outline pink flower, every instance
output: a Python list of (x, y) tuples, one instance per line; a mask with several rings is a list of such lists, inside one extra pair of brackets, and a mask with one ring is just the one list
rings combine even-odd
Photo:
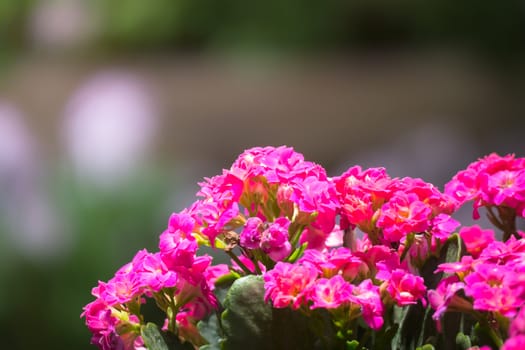
[(510, 326), (509, 333), (510, 336), (525, 335), (525, 307), (521, 306), (520, 310), (516, 316), (512, 321)]
[(159, 247), (162, 260), (168, 267), (173, 269), (180, 266), (188, 268), (192, 265), (198, 247), (195, 239), (191, 234), (196, 222), (186, 211), (179, 214), (175, 213), (170, 216), (167, 230), (162, 233), (160, 237)]
[(111, 316), (111, 311), (109, 306), (100, 299), (97, 299), (90, 303), (89, 303), (83, 307), (83, 311), (80, 316), (82, 317), (86, 317), (86, 323), (89, 329), (95, 330), (106, 329), (111, 322), (108, 322), (108, 316)]
[(401, 267), (399, 256), (396, 251), (383, 245), (376, 245), (366, 248), (355, 252), (354, 255), (366, 263), (371, 274), (374, 275), (378, 279), (385, 280), (390, 278), (390, 272), (393, 270)]
[(135, 315), (131, 315), (123, 311), (118, 311), (108, 306), (98, 299), (84, 307), (84, 311), (80, 316), (86, 318), (86, 324), (88, 328), (92, 333), (91, 343), (97, 346), (102, 350), (112, 350), (116, 349), (129, 350), (135, 350), (135, 344), (140, 344), (141, 340), (138, 333), (139, 320)]
[(407, 194), (403, 192), (396, 192), (393, 198), (382, 207), (381, 213), (377, 222), (377, 226), (383, 229), (383, 237), (389, 242), (399, 242), (402, 238), (411, 233), (416, 233), (425, 231), (429, 226), (429, 219), (432, 211), (425, 203), (421, 202), (415, 194)]
[(285, 258), (289, 255), (292, 249), (291, 245), (288, 239), (289, 237), (288, 229), (290, 225), (290, 220), (285, 217), (278, 218), (263, 232), (260, 245), (262, 249), (272, 260), (277, 261), (283, 260)]
[(142, 294), (142, 287), (139, 281), (133, 272), (129, 274), (121, 274), (117, 275), (107, 282), (108, 283), (99, 282), (99, 290), (101, 290), (100, 297), (107, 305), (113, 306), (119, 304), (124, 304), (131, 301), (136, 297)]
[[(334, 227), (336, 212), (338, 210), (339, 204), (335, 190), (335, 186), (330, 182), (325, 179), (320, 179), (314, 176), (309, 176), (304, 179), (295, 179), (291, 183), (294, 189), (293, 193), (290, 198), (296, 205), (300, 212), (298, 216), (299, 223), (307, 224), (311, 223), (315, 228), (319, 229), (326, 234), (330, 233)], [(310, 218), (306, 214), (315, 214), (315, 222)], [(301, 222), (301, 218), (305, 218), (305, 222)]]
[(239, 207), (237, 202), (230, 203), (225, 206), (221, 203), (213, 201), (212, 198), (204, 201), (197, 201), (198, 204), (194, 206), (194, 214), (202, 223), (202, 228), (200, 232), (206, 237), (213, 248), (215, 245), (215, 240), (218, 236), (231, 229), (232, 228), (227, 227), (232, 221), (235, 218), (239, 215)]
[(164, 288), (169, 288), (174, 286), (177, 284), (178, 278), (177, 274), (173, 271), (169, 270), (160, 258), (160, 252), (155, 254), (149, 254), (142, 259), (139, 265), (134, 267), (136, 277), (140, 286), (150, 289), (157, 292)]
[(292, 197), (294, 194), (294, 187), (290, 184), (285, 183), (279, 185), (276, 195), (277, 205), (281, 211), (281, 215), (291, 218), (294, 212), (294, 202), (292, 201)]
[(366, 279), (353, 289), (354, 299), (361, 307), (362, 316), (366, 324), (374, 330), (380, 330), (384, 322), (383, 316), (384, 308), (378, 287), (373, 284), (370, 279)]
[(425, 306), (426, 302), (424, 298), (426, 292), (426, 288), (424, 284), (423, 278), (413, 275), (402, 269), (397, 269), (392, 272), (390, 278), (387, 283), (387, 290), (388, 292), (399, 306), (404, 306), (416, 303), (417, 300), (421, 300)]
[(217, 203), (222, 207), (228, 207), (230, 204), (239, 200), (242, 194), (244, 185), (242, 179), (225, 170), (222, 175), (218, 175), (211, 178), (204, 178), (205, 181), (200, 183), (201, 188), (197, 195), (203, 197), (207, 200), (212, 200)]
[(447, 240), (452, 233), (460, 224), (459, 222), (451, 217), (447, 214), (439, 214), (432, 219), (431, 225), (432, 229), (431, 230), (432, 236), (438, 239), (442, 242)]
[(473, 260), (472, 256), (463, 256), (459, 262), (445, 263), (439, 265), (435, 272), (443, 272), (449, 274), (453, 274), (455, 273), (459, 275), (463, 275), (471, 271), (473, 267), (474, 260)]
[(473, 306), (475, 310), (496, 311), (508, 317), (516, 315), (517, 309), (525, 302), (520, 296), (516, 295), (514, 290), (510, 287), (513, 277), (513, 271), (506, 266), (482, 263), (477, 265), (472, 273), (465, 277), (465, 294), (473, 298), (474, 301)]
[(459, 233), (461, 238), (464, 242), (466, 246), (468, 252), (476, 259), (482, 251), (492, 242), (495, 240), (494, 235), (494, 231), (490, 229), (483, 230), (477, 225), (469, 227), (463, 227)]
[(525, 349), (525, 335), (517, 335), (506, 340), (501, 349), (502, 350), (520, 350)]
[(204, 276), (208, 285), (209, 289), (213, 291), (215, 288), (215, 283), (220, 277), (225, 275), (229, 273), (230, 271), (229, 266), (225, 264), (217, 264), (219, 265), (214, 265), (207, 268), (204, 272)]
[(344, 280), (339, 274), (329, 279), (323, 278), (316, 281), (314, 285), (311, 289), (311, 293), (309, 298), (313, 303), (311, 306), (312, 309), (321, 308), (333, 309), (338, 307), (342, 304), (350, 302), (352, 299), (352, 292), (353, 286)]
[(264, 229), (263, 222), (259, 217), (252, 217), (248, 218), (244, 227), (240, 235), (240, 245), (245, 248), (252, 249), (256, 249), (260, 247), (262, 235)]
[(428, 290), (427, 295), (430, 305), (435, 311), (432, 317), (435, 320), (439, 320), (444, 313), (448, 310), (453, 311), (464, 311), (472, 309), (472, 304), (466, 300), (457, 295), (457, 293), (464, 288), (464, 283), (460, 282), (457, 276), (453, 275), (440, 281), (440, 282), (435, 290)]
[(365, 274), (368, 269), (366, 263), (358, 257), (353, 255), (349, 249), (342, 247), (322, 252), (317, 250), (307, 249), (299, 261), (301, 263), (305, 262), (317, 267), (320, 275), (329, 278), (338, 274), (341, 273), (346, 280), (352, 280), (358, 276), (358, 274)]
[(278, 262), (273, 269), (265, 273), (263, 277), (265, 284), (265, 301), (272, 301), (273, 306), (277, 308), (284, 308), (290, 306), (294, 309), (297, 309), (306, 302), (309, 290), (313, 285), (318, 277), (318, 273), (315, 267), (307, 264), (291, 264), (282, 262)]
[[(257, 147), (249, 149), (243, 152), (232, 165), (231, 172), (242, 179), (263, 175), (267, 179), (269, 183), (275, 183), (284, 182), (298, 172), (307, 173), (309, 168), (314, 167), (312, 163), (304, 161), (304, 157), (300, 154), (296, 152), (291, 148), (284, 146), (278, 147)], [(319, 168), (317, 171), (322, 174), (323, 170)]]
[[(247, 257), (244, 255), (239, 255), (238, 258), (248, 269), (252, 273), (256, 273), (255, 266), (252, 260)], [(241, 267), (233, 260), (231, 260), (231, 265), (234, 270), (240, 273), (244, 273)], [(263, 274), (265, 273), (266, 269), (265, 265), (261, 262), (259, 261), (258, 263), (259, 269)]]
[(457, 202), (453, 198), (446, 194), (441, 193), (435, 186), (422, 180), (423, 179), (406, 177), (393, 182), (390, 186), (392, 192), (402, 192), (415, 194), (419, 200), (427, 204), (432, 211), (432, 216), (436, 216), (440, 214), (452, 214), (456, 208)]
[[(333, 179), (342, 208), (343, 219), (352, 225), (357, 226), (366, 233), (372, 228), (373, 215), (390, 197), (391, 192), (388, 188), (391, 182), (391, 180), (384, 168), (371, 168), (363, 171), (358, 165), (350, 168), (340, 176)], [(347, 228), (342, 226), (343, 229)]]
[(503, 205), (515, 209), (518, 215), (523, 216), (523, 201), (525, 198), (525, 158), (516, 158), (512, 153), (503, 157), (493, 153), (470, 164), (467, 168), (457, 173), (453, 178), (445, 187), (445, 192), (456, 199), (461, 204), (472, 199), (474, 208), (473, 217), (477, 220), (479, 217), (478, 208), (485, 205), (496, 206)]
[(484, 173), (480, 174), (480, 186), (482, 197), (485, 202), (497, 205), (505, 205), (509, 207), (516, 208), (525, 198), (525, 169), (519, 170), (502, 170), (492, 174)]

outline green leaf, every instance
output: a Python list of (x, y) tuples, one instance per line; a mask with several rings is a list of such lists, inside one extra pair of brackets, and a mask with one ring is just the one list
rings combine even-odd
[(346, 344), (346, 350), (355, 350), (359, 348), (359, 342), (355, 340), (351, 340), (353, 341), (347, 341)]
[(443, 251), (445, 251), (445, 262), (456, 262), (460, 261), (462, 254), (462, 242), (460, 236), (457, 234), (452, 234), (447, 240), (443, 247)]
[(394, 322), (399, 324), (399, 328), (391, 343), (392, 345), (392, 349), (414, 349), (421, 346), (425, 343), (429, 343), (433, 339), (432, 335), (437, 333), (435, 326), (435, 322), (431, 319), (432, 311), (430, 306), (425, 308), (419, 303), (413, 305), (402, 307), (404, 308), (395, 307), (394, 312)]
[(470, 348), (471, 348), (472, 344), (471, 343), (470, 337), (466, 336), (464, 333), (460, 332), (456, 335), (456, 343), (462, 350), (466, 350)]
[(141, 335), (143, 338), (145, 345), (148, 350), (190, 350), (194, 347), (188, 342), (181, 343), (180, 339), (172, 333), (163, 332), (159, 330), (158, 326), (154, 323), (148, 322), (147, 324), (141, 327)]
[(305, 250), (308, 244), (307, 242), (306, 242), (301, 245), (301, 246), (294, 250), (290, 256), (285, 260), (291, 263), (294, 263), (297, 259), (301, 257)]
[(198, 348), (201, 350), (220, 350), (221, 348), (220, 343), (223, 335), (216, 314), (213, 314), (205, 320), (201, 320), (197, 325), (198, 329), (200, 333), (209, 343)]
[(148, 350), (169, 350), (167, 345), (156, 324), (152, 323), (147, 323), (146, 325), (142, 326), (141, 330), (141, 334), (145, 344)]
[(435, 347), (433, 345), (429, 344), (426, 344), (420, 347), (417, 347), (416, 350), (435, 350)]
[(337, 348), (334, 342), (336, 337), (333, 331), (333, 327), (325, 310), (315, 310), (308, 316), (289, 308), (277, 309), (264, 302), (264, 283), (262, 277), (250, 275), (238, 279), (232, 285), (224, 302), (225, 310), (221, 317), (224, 334), (224, 340), (221, 344), (223, 350), (245, 350), (248, 346), (250, 350), (281, 349), (341, 349), (341, 343)]
[(230, 272), (226, 274), (219, 277), (215, 282), (215, 286), (217, 287), (221, 287), (227, 285), (227, 286), (231, 285), (234, 281), (240, 277), (241, 276), (237, 273), (233, 271), (230, 271)]
[(225, 336), (225, 340), (223, 344), (223, 349), (245, 349), (248, 343), (251, 349), (258, 349), (271, 348), (269, 341), (271, 334), (272, 307), (264, 302), (264, 284), (262, 277), (250, 275), (238, 279), (234, 282), (228, 292), (224, 302), (225, 310), (222, 314), (222, 323)]

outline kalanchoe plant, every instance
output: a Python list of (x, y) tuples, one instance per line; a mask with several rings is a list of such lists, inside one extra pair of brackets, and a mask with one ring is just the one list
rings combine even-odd
[[(201, 183), (197, 202), (180, 212), (172, 214), (166, 230), (160, 235), (159, 252), (140, 251), (107, 282), (100, 282), (92, 291), (95, 300), (84, 307), (83, 316), (93, 336), (91, 342), (103, 350), (116, 349), (285, 349), (522, 349), (525, 345), (525, 233), (516, 229), (516, 219), (525, 215), (525, 159), (491, 154), (460, 171), (445, 187), (444, 194), (431, 184), (415, 178), (391, 178), (383, 168), (362, 169), (356, 166), (331, 179), (320, 165), (307, 161), (292, 149), (282, 146), (249, 149), (239, 156), (230, 169)], [(468, 200), (474, 203), (474, 218), (479, 218), (479, 209), (485, 206), (489, 219), (501, 233), (503, 240), (497, 241), (495, 231), (477, 226), (463, 227), (450, 216)], [(213, 265), (211, 256), (199, 254), (199, 246), (209, 246), (228, 255), (232, 263)], [(150, 314), (151, 306), (158, 311), (157, 316)]]

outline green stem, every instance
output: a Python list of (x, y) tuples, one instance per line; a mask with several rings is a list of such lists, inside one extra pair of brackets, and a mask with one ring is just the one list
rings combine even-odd
[(496, 333), (493, 329), (489, 327), (489, 334), (491, 338), (495, 345), (499, 348), (503, 345), (503, 341), (502, 340)]
[[(248, 268), (232, 251), (226, 250), (225, 251), (237, 264), (247, 275), (254, 274)], [(255, 265), (258, 267), (256, 263)]]
[(359, 341), (359, 349), (365, 349), (364, 344), (366, 344), (367, 341), (371, 334), (371, 331), (369, 330), (367, 330), (364, 335)]
[(356, 250), (356, 246), (357, 242), (356, 241), (356, 237), (354, 229), (350, 228), (346, 229), (345, 229), (343, 237), (343, 247), (345, 247), (349, 249), (353, 252), (357, 251)]
[(294, 232), (290, 240), (292, 247), (296, 247), (299, 241), (300, 236), (304, 229), (305, 225), (299, 225), (297, 229)]
[(517, 233), (516, 226), (516, 213), (514, 209), (504, 206), (497, 206), (498, 213), (502, 223), (504, 232), (503, 237), (503, 241), (507, 241), (511, 236), (515, 236), (516, 238), (520, 238)]

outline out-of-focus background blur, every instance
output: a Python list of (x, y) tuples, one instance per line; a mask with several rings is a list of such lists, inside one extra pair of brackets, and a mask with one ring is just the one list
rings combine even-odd
[(386, 166), (391, 175), (420, 177), (441, 187), (453, 174), (473, 160), (492, 151), (524, 155), (525, 105), (525, 0), (487, 2), (443, 0), (413, 1), (268, 0), (263, 2), (200, 0), (0, 0), (0, 324), (2, 349), (90, 349), (89, 334), (79, 316), (83, 305), (91, 301), (90, 290), (100, 280), (107, 280), (140, 249), (157, 250), (157, 242), (171, 212), (180, 210), (193, 201), (198, 180), (221, 172), (245, 147), (287, 144), (336, 175), (355, 163), (364, 166)]

